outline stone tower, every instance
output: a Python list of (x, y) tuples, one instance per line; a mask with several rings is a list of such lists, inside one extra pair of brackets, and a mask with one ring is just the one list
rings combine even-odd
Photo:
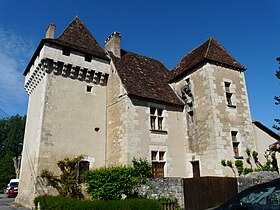
[(40, 178), (41, 171), (45, 169), (55, 172), (59, 172), (56, 163), (61, 160), (67, 157), (72, 158), (80, 155), (84, 155), (86, 160), (89, 164), (89, 168), (105, 166), (106, 122), (106, 88), (109, 71), (109, 60), (105, 53), (85, 26), (77, 16), (58, 38), (54, 38), (55, 27), (52, 23), (47, 30), (47, 38), (42, 39), (24, 73), (26, 79), (25, 84), (25, 88), (29, 95), (29, 99), (26, 130), (25, 133), (21, 172), (20, 188), (25, 189), (20, 191), (16, 201), (27, 206), (32, 206), (34, 195), (48, 192), (42, 185)]
[(245, 68), (241, 65), (212, 37), (210, 39), (186, 55), (174, 69), (170, 73), (172, 86), (185, 102), (186, 144), (188, 149), (187, 154), (187, 160), (192, 164), (188, 164), (189, 169), (187, 171), (197, 174), (204, 175), (233, 175), (231, 171), (221, 166), (220, 161), (223, 159), (231, 160), (242, 159), (245, 153), (246, 148), (256, 149), (248, 98), (247, 93), (244, 72)]

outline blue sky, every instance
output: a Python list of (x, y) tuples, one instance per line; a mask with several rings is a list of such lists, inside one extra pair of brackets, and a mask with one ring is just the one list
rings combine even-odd
[(53, 1), (31, 1), (1, 0), (0, 17), (0, 108), (10, 115), (18, 114), (23, 115), (27, 112), (28, 97), (23, 88), (24, 78), (22, 74), (28, 62), (40, 41), (45, 35), (45, 30), (49, 23), (55, 23), (57, 27), (56, 36), (59, 36), (76, 15), (80, 17), (102, 47), (104, 46), (104, 40), (114, 31), (119, 31), (122, 36), (121, 46), (124, 49), (151, 57), (160, 60), (169, 68), (173, 68), (183, 57), (187, 53), (205, 41), (212, 35), (242, 64), (248, 68), (245, 73), (251, 110), (252, 118), (261, 122), (271, 129), (275, 118), (280, 118), (279, 108), (274, 103), (274, 95), (280, 95), (280, 83), (275, 76), (275, 71), (279, 68), (275, 58), (280, 56), (280, 37), (279, 18), (280, 0), (274, 0), (178, 0), (170, 1), (166, 0), (116, 1), (107, 0), (103, 1), (88, 0), (74, 1), (70, 0), (66, 1), (59, 0)]

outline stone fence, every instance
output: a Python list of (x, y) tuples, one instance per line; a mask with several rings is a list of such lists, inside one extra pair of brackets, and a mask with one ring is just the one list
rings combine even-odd
[(158, 178), (154, 179), (149, 179), (147, 183), (143, 185), (136, 190), (140, 195), (155, 199), (160, 198), (176, 198), (177, 201), (179, 206), (183, 208), (184, 206), (184, 195), (183, 182), (183, 178)]
[(280, 177), (279, 173), (275, 171), (263, 171), (259, 172), (253, 172), (246, 175), (237, 177), (238, 192), (240, 192), (250, 187), (258, 184), (265, 183)]
[[(149, 179), (147, 183), (136, 189), (136, 190), (140, 195), (145, 196), (149, 198), (155, 199), (160, 198), (176, 198), (178, 205), (184, 210), (184, 178), (158, 178), (156, 179)], [(238, 192), (240, 192), (254, 185), (267, 182), (280, 177), (279, 173), (275, 172), (267, 172), (264, 171), (260, 172), (254, 172), (247, 175), (238, 177), (236, 178), (237, 182)]]

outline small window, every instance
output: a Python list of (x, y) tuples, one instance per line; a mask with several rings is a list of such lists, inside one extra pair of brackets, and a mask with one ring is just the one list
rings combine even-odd
[(62, 54), (66, 56), (70, 56), (70, 50), (68, 49), (63, 49)]
[(151, 154), (152, 159), (151, 157), (152, 161), (156, 161), (157, 159), (157, 151), (152, 151)]
[(92, 58), (92, 56), (87, 54), (85, 56), (85, 61), (90, 62), (91, 62)]
[(238, 147), (240, 142), (237, 140), (237, 136), (238, 132), (236, 131), (231, 131), (232, 145), (235, 159), (236, 158), (240, 158), (239, 153), (239, 149)]
[(226, 92), (230, 92), (230, 84), (232, 83), (226, 82), (225, 83), (225, 88)]
[(165, 152), (160, 151), (159, 154), (159, 160), (162, 161), (164, 160), (164, 156)]
[(235, 131), (231, 131), (232, 141), (235, 142), (237, 141), (237, 133), (239, 132)]
[(163, 113), (163, 109), (156, 108), (154, 107), (150, 107), (150, 122), (151, 130), (163, 131), (164, 130), (163, 126), (164, 120)]
[(79, 166), (78, 177), (78, 181), (79, 183), (83, 183), (85, 182), (84, 173), (84, 172), (89, 170), (89, 162), (87, 161), (80, 161)]
[(89, 93), (91, 92), (93, 87), (89, 85), (87, 85), (86, 88), (86, 92)]
[(239, 157), (239, 149), (238, 148), (239, 142), (233, 142), (233, 145), (234, 157)]
[(165, 152), (163, 151), (152, 151), (151, 154), (152, 163), (152, 167), (153, 177), (156, 178), (163, 178), (164, 176), (164, 171), (165, 159), (164, 155), (165, 157)]
[(225, 91), (226, 97), (227, 106), (235, 108), (236, 107), (233, 103), (232, 98), (233, 100), (233, 94), (230, 90), (231, 83), (229, 82), (224, 82), (225, 87)]
[(226, 97), (227, 103), (228, 105), (232, 105), (232, 93), (226, 93)]

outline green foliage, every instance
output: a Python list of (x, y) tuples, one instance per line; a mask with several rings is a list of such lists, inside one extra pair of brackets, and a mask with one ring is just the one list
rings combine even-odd
[[(278, 165), (275, 152), (270, 152), (268, 155), (266, 152), (265, 156), (267, 160), (263, 165), (259, 162), (258, 157), (258, 152), (256, 151), (254, 151), (251, 153), (250, 149), (247, 148), (245, 151), (248, 157), (247, 156), (246, 161), (250, 166), (250, 168), (244, 168), (244, 164), (243, 160), (236, 160), (235, 163), (235, 167), (237, 168), (239, 176), (243, 174), (245, 175), (254, 171), (277, 171), (278, 173)], [(230, 160), (221, 160), (221, 162), (222, 166), (226, 167), (230, 167), (234, 173), (235, 175), (235, 172), (233, 168), (232, 163)], [(256, 166), (257, 168), (254, 170), (253, 170), (251, 162), (251, 154), (253, 158)]]
[(83, 156), (79, 156), (77, 157), (72, 159), (66, 158), (65, 159), (58, 162), (57, 164), (61, 171), (61, 174), (58, 176), (54, 175), (54, 173), (50, 172), (47, 170), (43, 170), (41, 173), (41, 177), (47, 181), (47, 184), (53, 187), (58, 190), (58, 193), (63, 196), (69, 196), (73, 198), (77, 198), (79, 199), (83, 198), (82, 192), (81, 191), (81, 187), (77, 182), (78, 178), (78, 174), (77, 171), (79, 163), (83, 158)]
[(148, 159), (140, 158), (139, 159), (133, 158), (132, 162), (133, 166), (132, 175), (133, 177), (137, 177), (138, 178), (140, 182), (145, 183), (147, 179), (148, 178), (152, 177), (152, 165), (146, 160)]
[(244, 168), (243, 173), (245, 175), (250, 173), (254, 171), (253, 170), (252, 168)]
[(221, 160), (221, 164), (225, 167), (230, 167), (234, 174), (235, 176), (236, 174), (236, 173), (233, 167), (232, 162), (233, 161), (227, 160)]
[(221, 162), (222, 166), (226, 167), (227, 166), (226, 162), (227, 161), (223, 159), (222, 161), (221, 159)]
[(21, 155), (23, 144), (25, 125), (26, 119), (25, 115), (24, 117), (17, 115), (8, 118), (0, 119), (0, 188), (8, 183), (11, 178), (15, 178), (16, 176), (15, 171), (14, 164), (12, 159), (15, 157), (17, 158)]
[(140, 160), (132, 159), (133, 166), (116, 166), (105, 168), (105, 167), (97, 169), (92, 170), (85, 172), (85, 181), (87, 185), (87, 189), (89, 194), (94, 198), (105, 200), (117, 200), (122, 198), (122, 195), (132, 196), (136, 193), (133, 190), (135, 187), (145, 182), (147, 178), (151, 177), (152, 173), (151, 170), (152, 168), (150, 163), (145, 159), (138, 159)]
[(130, 199), (120, 200), (108, 201), (96, 200), (92, 201), (88, 200), (77, 200), (72, 198), (59, 196), (39, 196), (34, 199), (34, 203), (37, 209), (39, 202), (40, 204), (40, 209), (49, 210), (54, 210), (52, 209), (61, 210), (77, 210), (75, 209), (84, 210), (160, 210), (162, 209), (161, 205), (158, 201), (154, 200), (146, 199)]
[(239, 177), (243, 172), (244, 170), (243, 165), (243, 161), (241, 160), (236, 160), (235, 163), (235, 165), (238, 171)]

